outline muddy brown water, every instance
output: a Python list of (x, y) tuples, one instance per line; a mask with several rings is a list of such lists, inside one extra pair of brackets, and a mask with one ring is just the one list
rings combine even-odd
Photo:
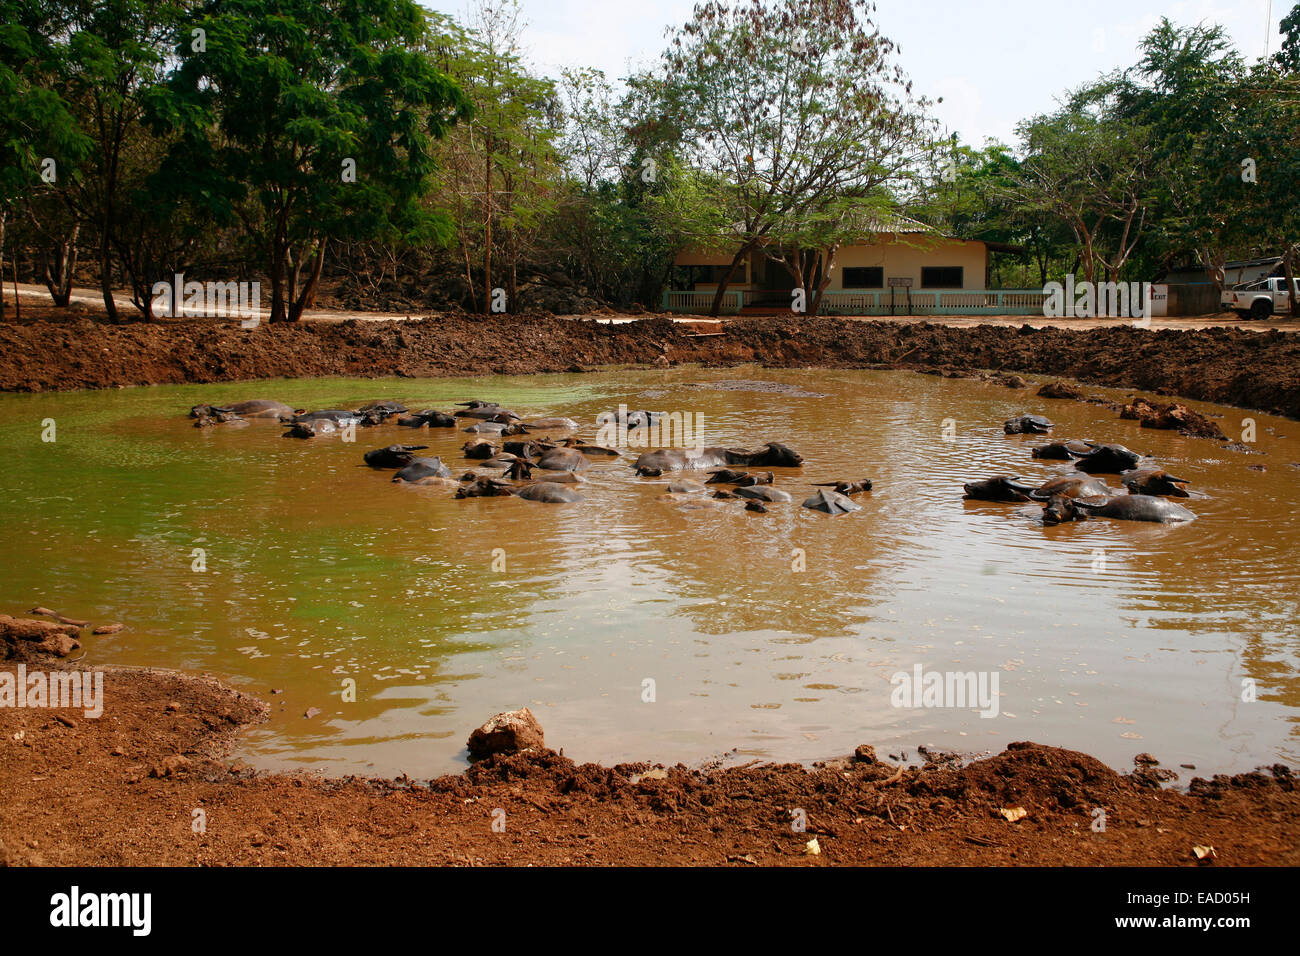
[[(244, 736), (243, 757), (260, 767), (428, 776), (462, 766), (467, 732), (494, 712), (527, 704), (540, 718), (552, 745), (581, 760), (819, 760), (865, 743), (915, 759), (919, 745), (977, 755), (1025, 738), (1086, 751), (1122, 768), (1141, 750), (1205, 774), (1298, 760), (1300, 630), (1297, 626), (1300, 422), (1192, 402), (1236, 438), (1253, 418), (1258, 455), (1223, 449), (1215, 442), (1141, 429), (1103, 406), (1048, 400), (988, 383), (894, 372), (750, 370), (683, 369), (467, 380), (310, 380), (0, 397), (0, 610), (15, 614), (41, 603), (72, 616), (127, 624), (119, 635), (86, 638), (87, 662), (170, 667), (215, 674), (272, 702), (273, 719)], [(403, 487), (361, 464), (362, 451), (402, 440), (428, 444), (460, 474), (474, 465), (460, 457), (461, 430), (357, 429), (357, 441), (284, 439), (274, 424), (197, 431), (185, 415), (192, 403), (259, 397), (322, 409), (393, 397), (417, 409), (494, 398), (527, 416), (573, 416), (592, 440), (597, 414), (624, 405), (700, 415), (707, 444), (750, 447), (781, 440), (805, 455), (804, 469), (774, 469), (795, 500), (757, 516), (736, 503), (664, 495), (667, 478), (636, 478), (626, 457), (591, 466), (582, 504), (555, 506), (508, 498), (455, 500), (449, 488)], [(1038, 506), (963, 502), (961, 482), (998, 473), (1048, 477), (1067, 466), (1030, 458), (1039, 436), (1004, 436), (1000, 422), (1020, 412), (1047, 414), (1058, 424), (1053, 437), (1116, 441), (1150, 454), (1191, 483), (1196, 522), (1169, 527), (1102, 520), (1044, 528)], [(922, 671), (997, 674), (1000, 696), (990, 719), (973, 706), (895, 707), (891, 676)], [(876, 483), (855, 514), (831, 518), (798, 507), (814, 481), (866, 478)], [(56, 441), (41, 441), (44, 420), (55, 420)]]

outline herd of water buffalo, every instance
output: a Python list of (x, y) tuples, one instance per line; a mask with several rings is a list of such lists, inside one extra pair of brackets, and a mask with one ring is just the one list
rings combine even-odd
[[(579, 423), (569, 418), (525, 419), (495, 402), (475, 401), (460, 403), (452, 414), (434, 410), (414, 412), (394, 401), (375, 402), (354, 410), (303, 411), (275, 401), (251, 400), (223, 406), (197, 405), (190, 410), (197, 427), (240, 426), (254, 419), (275, 421), (287, 427), (285, 437), (312, 438), (353, 428), (390, 424), (413, 428), (453, 428), (470, 421), (464, 431), (472, 436), (462, 447), (465, 457), (490, 474), (471, 471), (454, 480), (451, 468), (438, 457), (419, 457), (426, 445), (394, 444), (364, 453), (364, 462), (374, 469), (396, 469), (393, 482), (454, 485), (456, 498), (514, 495), (533, 502), (560, 503), (582, 501), (578, 488), (591, 459), (615, 459), (622, 452), (561, 433), (576, 431)], [(1192, 520), (1196, 515), (1167, 498), (1188, 496), (1184, 482), (1122, 445), (1073, 440), (1033, 448), (1033, 458), (1073, 462), (1075, 471), (1038, 482), (1003, 475), (964, 484), (967, 499), (1003, 502), (1042, 502), (1044, 523), (1051, 524), (1093, 516), (1166, 523)], [(703, 494), (706, 485), (724, 485), (712, 497), (744, 499), (746, 510), (764, 513), (768, 503), (793, 501), (791, 494), (774, 486), (774, 472), (742, 469), (803, 466), (802, 456), (784, 444), (770, 442), (754, 450), (714, 447), (660, 449), (639, 454), (633, 466), (638, 475), (654, 477), (677, 472), (707, 472), (704, 483), (680, 476), (668, 481), (668, 494)], [(802, 506), (831, 516), (859, 509), (851, 497), (872, 490), (871, 479), (822, 482)], [(1041, 416), (1023, 415), (1005, 422), (1006, 434), (1049, 434), (1054, 424)], [(629, 431), (655, 425), (658, 412), (621, 412), (617, 424)], [(1128, 493), (1121, 493), (1097, 475), (1118, 474)]]
[[(1072, 461), (1075, 471), (1037, 482), (1003, 475), (964, 484), (967, 499), (1003, 502), (1044, 502), (1043, 519), (1045, 525), (1096, 516), (1119, 519), (1167, 523), (1190, 521), (1196, 517), (1191, 511), (1167, 498), (1187, 498), (1186, 480), (1174, 477), (1157, 464), (1122, 445), (1080, 440), (1049, 443), (1032, 449), (1033, 459)], [(1003, 423), (1006, 434), (1049, 434), (1055, 425), (1042, 416), (1023, 415)], [(1117, 474), (1128, 493), (1121, 493), (1097, 475)]]
[[(620, 458), (620, 451), (559, 433), (576, 431), (578, 423), (570, 418), (542, 418), (527, 420), (495, 402), (473, 401), (460, 403), (452, 414), (430, 409), (413, 413), (398, 402), (381, 401), (353, 410), (301, 411), (279, 402), (252, 400), (223, 406), (197, 405), (190, 410), (196, 427), (239, 426), (256, 419), (276, 421), (287, 427), (285, 437), (312, 438), (354, 428), (392, 423), (410, 428), (452, 428), (472, 421), (464, 430), (473, 436), (461, 447), (465, 457), (490, 474), (471, 471), (453, 480), (451, 468), (439, 458), (418, 456), (428, 445), (394, 444), (364, 453), (364, 463), (375, 469), (397, 469), (392, 481), (424, 484), (436, 482), (456, 487), (456, 498), (514, 495), (533, 502), (562, 503), (582, 501), (577, 489), (591, 460)], [(755, 450), (714, 447), (660, 449), (639, 455), (634, 465), (637, 475), (655, 476), (682, 471), (708, 471), (704, 484), (684, 477), (669, 481), (666, 492), (673, 494), (703, 493), (707, 484), (730, 486), (714, 492), (713, 497), (743, 499), (749, 511), (765, 512), (767, 503), (793, 501), (789, 492), (773, 487), (775, 476), (771, 471), (750, 471), (737, 468), (800, 467), (804, 459), (784, 444), (768, 443)], [(871, 480), (824, 482), (802, 505), (834, 516), (859, 509), (850, 497), (871, 490)], [(629, 431), (655, 425), (660, 413), (633, 410), (612, 422)]]

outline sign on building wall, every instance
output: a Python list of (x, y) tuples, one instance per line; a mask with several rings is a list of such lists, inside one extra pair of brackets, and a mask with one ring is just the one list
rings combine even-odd
[(1169, 286), (1164, 284), (1151, 284), (1150, 289), (1150, 316), (1168, 316)]

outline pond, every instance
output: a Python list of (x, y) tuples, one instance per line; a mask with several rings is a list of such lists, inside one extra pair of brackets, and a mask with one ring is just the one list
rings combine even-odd
[[(1298, 423), (1194, 402), (1235, 438), (1253, 418), (1258, 455), (1139, 426), (1101, 405), (1045, 399), (990, 383), (896, 372), (682, 368), (506, 378), (282, 381), (0, 397), (0, 612), (19, 613), (41, 604), (71, 616), (126, 624), (118, 635), (83, 638), (89, 662), (209, 672), (272, 703), (272, 719), (243, 735), (242, 756), (256, 767), (426, 777), (463, 767), (467, 733), (494, 712), (529, 705), (552, 745), (578, 760), (817, 760), (865, 743), (915, 759), (918, 745), (976, 755), (1025, 739), (1087, 751), (1122, 769), (1142, 750), (1205, 774), (1296, 760), (1300, 696)], [(427, 444), (462, 474), (461, 429), (357, 428), (355, 444), (333, 436), (293, 441), (271, 422), (236, 429), (191, 427), (191, 404), (271, 397), (301, 408), (350, 408), (380, 398), (446, 410), (467, 399), (494, 399), (525, 416), (572, 416), (594, 440), (596, 415), (622, 405), (695, 414), (709, 445), (752, 447), (782, 441), (805, 456), (803, 469), (773, 469), (794, 500), (755, 515), (736, 502), (665, 494), (666, 478), (637, 478), (628, 455), (591, 465), (581, 504), (551, 505), (508, 497), (456, 500), (448, 488), (397, 485), (360, 461), (363, 451), (400, 441)], [(962, 482), (995, 474), (1046, 476), (1069, 466), (1030, 458), (1041, 437), (1003, 435), (1001, 422), (1024, 411), (1052, 417), (1055, 437), (1114, 441), (1151, 454), (1190, 484), (1196, 521), (1171, 527), (1101, 519), (1044, 527), (1038, 505), (963, 502)], [(978, 707), (897, 707), (892, 676), (922, 670), (996, 675), (1000, 696), (987, 718)], [(799, 507), (814, 481), (873, 478), (860, 510), (834, 518)], [(41, 441), (44, 420), (54, 419), (56, 441)]]

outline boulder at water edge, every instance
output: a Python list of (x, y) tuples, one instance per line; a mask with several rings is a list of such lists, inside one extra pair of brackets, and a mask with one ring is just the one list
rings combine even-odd
[(467, 742), (468, 751), (472, 757), (484, 757), (494, 754), (509, 754), (529, 749), (542, 750), (545, 746), (543, 729), (529, 709), (525, 707), (520, 709), (495, 715), (471, 734)]

